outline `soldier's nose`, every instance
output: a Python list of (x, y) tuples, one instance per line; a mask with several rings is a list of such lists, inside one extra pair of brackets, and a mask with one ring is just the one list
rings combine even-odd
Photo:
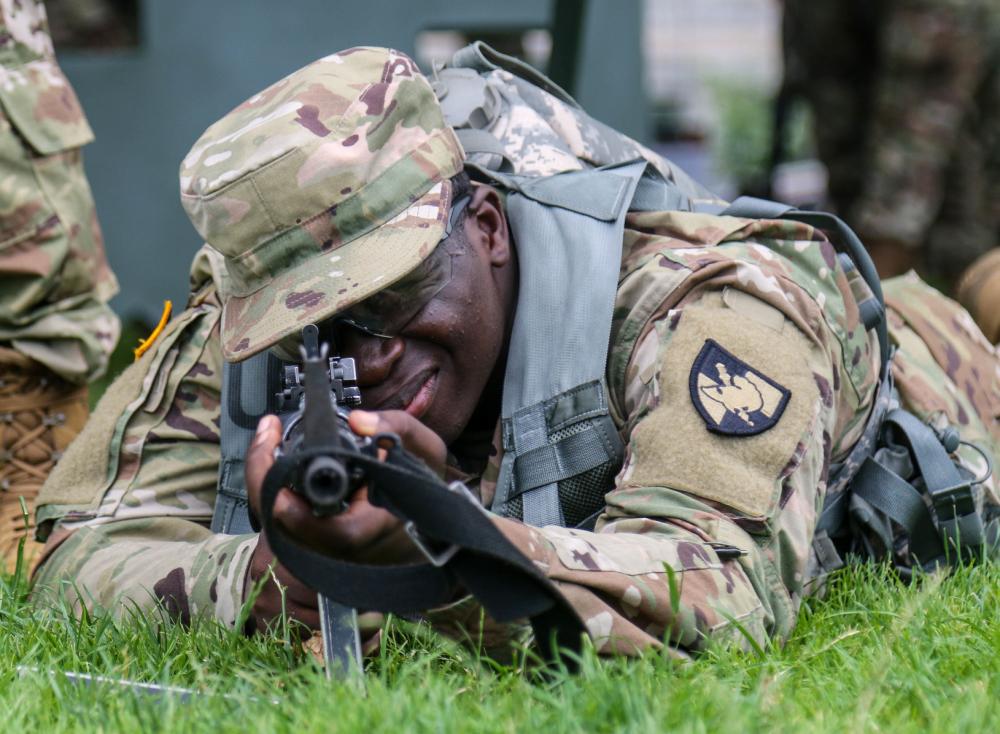
[(405, 351), (405, 344), (403, 339), (399, 337), (394, 337), (387, 339), (363, 335), (359, 335), (355, 348), (351, 350), (355, 356), (358, 373), (358, 382), (360, 387), (370, 387), (385, 381), (389, 376), (393, 367), (402, 357)]

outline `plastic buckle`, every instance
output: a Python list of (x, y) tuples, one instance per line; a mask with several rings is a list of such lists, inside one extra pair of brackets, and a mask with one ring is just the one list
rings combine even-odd
[(975, 503), (970, 483), (966, 482), (955, 486), (934, 492), (930, 495), (939, 522), (947, 522), (976, 513)]
[[(429, 541), (419, 530), (413, 521), (407, 521), (404, 526), (404, 530), (428, 561), (435, 567), (445, 566), (461, 549), (458, 545), (450, 544), (442, 550), (435, 551), (431, 546)], [(455, 481), (447, 485), (448, 491), (465, 496), (475, 507), (482, 509), (479, 502), (468, 488), (461, 481)]]
[(970, 551), (974, 554), (982, 545), (986, 536), (982, 517), (976, 510), (974, 496), (970, 482), (959, 485), (932, 494), (932, 501), (938, 518), (937, 527), (946, 544), (961, 549), (963, 553)]

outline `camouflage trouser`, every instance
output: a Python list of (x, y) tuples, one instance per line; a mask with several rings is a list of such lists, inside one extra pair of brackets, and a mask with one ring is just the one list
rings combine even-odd
[[(29, 565), (37, 558), (41, 545), (32, 540), (35, 496), (63, 450), (82, 428), (88, 415), (87, 389), (61, 380), (44, 367), (7, 348), (0, 347), (0, 562), (7, 571), (13, 571), (20, 539), (26, 540), (25, 556)], [(26, 506), (27, 518), (21, 505), (22, 499)]]
[(829, 193), (833, 206), (866, 239), (892, 240), (920, 256), (930, 276), (950, 283), (978, 256), (997, 244), (1000, 230), (1000, 138), (995, 134), (1000, 118), (1000, 43), (1000, 6), (993, 0), (784, 0), (786, 84), (802, 92), (813, 114), (818, 153), (829, 172)]
[[(0, 87), (0, 343), (22, 353), (66, 380), (82, 385), (102, 374), (119, 335), (119, 320), (106, 303), (118, 291), (118, 283), (106, 260), (103, 239), (92, 194), (84, 170), (80, 146), (92, 137), (69, 85), (54, 62), (36, 62), (17, 69), (9, 69), (0, 62), (0, 75), (5, 81)], [(46, 113), (59, 113), (56, 120), (46, 117)], [(29, 104), (37, 92), (40, 101)], [(0, 0), (1, 7), (10, 0)]]

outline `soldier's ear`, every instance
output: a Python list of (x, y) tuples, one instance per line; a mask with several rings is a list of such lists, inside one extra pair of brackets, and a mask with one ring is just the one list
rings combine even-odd
[(472, 199), (467, 209), (466, 236), (473, 246), (485, 248), (492, 266), (500, 267), (510, 263), (512, 244), (502, 198), (497, 190), (490, 186), (473, 182)]

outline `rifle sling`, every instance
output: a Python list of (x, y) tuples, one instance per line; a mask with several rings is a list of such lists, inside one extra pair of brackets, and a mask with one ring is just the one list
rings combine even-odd
[[(350, 607), (407, 614), (417, 613), (452, 602), (465, 591), (476, 596), (493, 619), (501, 623), (530, 618), (537, 640), (552, 640), (560, 647), (578, 651), (585, 628), (578, 616), (550, 582), (496, 527), (487, 512), (467, 496), (451, 490), (419, 461), (394, 444), (384, 462), (350, 450), (304, 451), (278, 458), (265, 479), (262, 494), (263, 529), (274, 554), (293, 575), (326, 596)], [(401, 566), (380, 566), (340, 561), (299, 545), (273, 521), (273, 506), (279, 490), (290, 483), (296, 464), (322, 453), (363, 465), (369, 484), (369, 500), (412, 524), (426, 541), (446, 547), (455, 546), (458, 550), (440, 567), (429, 563)]]

